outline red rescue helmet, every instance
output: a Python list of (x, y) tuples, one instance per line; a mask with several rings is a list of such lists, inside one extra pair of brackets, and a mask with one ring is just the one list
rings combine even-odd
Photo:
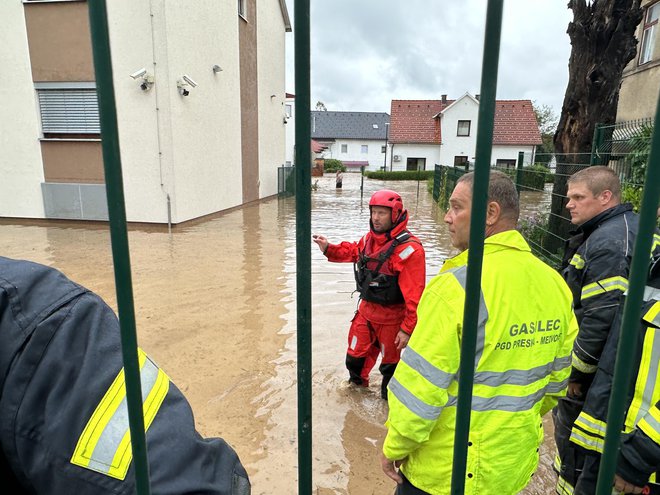
[(393, 225), (398, 221), (403, 210), (403, 204), (401, 196), (396, 192), (391, 190), (383, 189), (373, 194), (369, 202), (369, 206), (379, 206), (391, 208), (391, 218)]

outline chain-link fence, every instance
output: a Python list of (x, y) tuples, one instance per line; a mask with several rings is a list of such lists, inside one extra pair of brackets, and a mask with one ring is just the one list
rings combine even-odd
[[(529, 191), (538, 192), (545, 209), (538, 209), (532, 213), (521, 214), (518, 228), (527, 240), (535, 254), (552, 266), (560, 267), (565, 243), (573, 226), (566, 210), (566, 184), (569, 177), (581, 169), (594, 165), (606, 165), (617, 171), (622, 185), (622, 202), (630, 202), (636, 211), (639, 207), (641, 200), (654, 123), (649, 119), (618, 123), (611, 125), (600, 125), (596, 128), (592, 153), (559, 155), (551, 154), (521, 155), (515, 168), (498, 168), (511, 176), (520, 192)], [(434, 181), (434, 197), (442, 208), (447, 208), (448, 200), (458, 178), (466, 172), (467, 168), (436, 165)]]

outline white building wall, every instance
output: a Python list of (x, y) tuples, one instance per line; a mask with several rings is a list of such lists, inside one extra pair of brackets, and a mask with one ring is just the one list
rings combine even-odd
[[(110, 23), (114, 77), (120, 126), (120, 139), (124, 171), (127, 216), (130, 221), (167, 222), (167, 194), (171, 201), (172, 222), (177, 223), (239, 205), (242, 198), (241, 176), (239, 71), (238, 56), (238, 24), (236, 4), (211, 0), (199, 0), (192, 9), (187, 3), (153, 0), (153, 33), (151, 28), (149, 3), (117, 0), (108, 4)], [(141, 67), (154, 68), (155, 84), (151, 91), (144, 93), (128, 75)], [(177, 82), (183, 74), (188, 75), (198, 84), (186, 98), (178, 93)], [(211, 70), (214, 64), (220, 65), (224, 70), (216, 74)], [(147, 207), (154, 204), (164, 206), (155, 208)]]
[(518, 152), (524, 152), (524, 157), (523, 166), (529, 166), (532, 162), (534, 150), (535, 146), (513, 145), (511, 146), (497, 145), (492, 147), (491, 162), (492, 166), (496, 165), (497, 159), (515, 160), (517, 164)]
[[(331, 158), (338, 159), (342, 161), (367, 161), (370, 163), (366, 170), (375, 171), (379, 170), (384, 166), (385, 154), (381, 150), (384, 145), (386, 140), (337, 139), (333, 145), (324, 152), (324, 158)], [(362, 152), (362, 145), (367, 145), (367, 153)], [(342, 145), (346, 145), (346, 153), (342, 152)]]
[[(441, 128), (442, 144), (439, 164), (451, 166), (454, 165), (454, 160), (456, 156), (467, 156), (469, 162), (473, 163), (475, 154), (479, 104), (468, 96), (463, 96), (446, 109), (441, 118)], [(458, 120), (470, 120), (470, 136), (457, 136)]]
[(39, 137), (40, 129), (36, 96), (32, 80), (23, 3), (19, 2), (5, 2), (0, 2), (0, 17), (3, 21), (3, 41), (0, 45), (0, 59), (3, 65), (4, 77), (0, 78), (0, 170), (0, 215), (12, 217), (43, 218), (45, 214), (40, 184), (44, 179)]
[[(441, 147), (439, 145), (427, 144), (390, 144), (388, 147), (387, 168), (396, 171), (405, 171), (408, 158), (425, 158), (425, 170), (434, 170), (434, 165), (439, 163)], [(397, 162), (395, 158), (397, 156), (400, 158)], [(390, 162), (393, 157), (395, 159)]]
[(279, 0), (262, 0), (257, 2), (257, 57), (258, 75), (259, 179), (259, 198), (278, 194), (277, 169), (284, 164), (286, 157), (286, 134), (289, 124), (285, 124), (285, 26)]

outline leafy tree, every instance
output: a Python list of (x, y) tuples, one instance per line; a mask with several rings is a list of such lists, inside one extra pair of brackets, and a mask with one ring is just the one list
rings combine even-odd
[(327, 109), (325, 105), (322, 101), (317, 101), (315, 108), (318, 111), (327, 111)]
[(564, 199), (567, 188), (567, 177), (589, 162), (595, 125), (599, 123), (612, 124), (615, 120), (623, 69), (636, 53), (637, 42), (635, 30), (642, 18), (641, 0), (569, 0), (567, 7), (573, 11), (573, 19), (567, 28), (572, 47), (569, 63), (569, 80), (563, 103), (557, 131), (554, 136), (554, 145), (557, 161), (549, 229), (556, 235), (548, 236), (547, 249), (555, 253), (562, 242), (556, 237), (566, 238), (570, 226), (564, 206)]
[(554, 146), (553, 139), (557, 128), (558, 116), (550, 105), (540, 105), (533, 101), (533, 107), (541, 134), (542, 144), (537, 146), (536, 157), (536, 163), (548, 164), (554, 153)]

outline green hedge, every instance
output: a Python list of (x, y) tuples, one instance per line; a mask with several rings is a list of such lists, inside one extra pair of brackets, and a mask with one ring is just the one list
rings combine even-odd
[[(550, 183), (554, 181), (554, 176), (547, 167), (539, 164), (537, 164), (527, 167), (522, 167), (521, 184), (523, 190), (543, 190), (545, 183)], [(517, 169), (513, 168), (514, 169), (497, 169), (501, 170), (511, 177), (511, 178), (515, 183), (517, 179)]]
[(337, 159), (324, 159), (324, 173), (335, 172), (340, 169), (343, 173), (347, 170), (342, 161)]
[(365, 171), (364, 174), (367, 178), (383, 180), (426, 180), (430, 178), (433, 178), (434, 172), (433, 170), (427, 170), (423, 171)]

